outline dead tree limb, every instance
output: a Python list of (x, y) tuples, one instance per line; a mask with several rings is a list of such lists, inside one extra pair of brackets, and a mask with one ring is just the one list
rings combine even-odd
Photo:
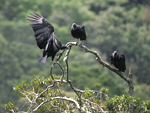
[[(132, 75), (130, 67), (129, 69), (129, 75), (128, 73), (129, 81), (128, 83), (129, 87), (129, 96), (132, 97), (133, 95), (133, 89), (134, 89), (132, 81)], [(133, 105), (131, 101), (129, 104), (129, 113), (132, 113), (133, 111)]]
[(130, 75), (129, 77), (125, 77), (127, 76), (123, 75), (123, 73), (122, 73), (118, 70), (114, 68), (107, 63), (103, 61), (99, 54), (97, 52), (90, 49), (85, 46), (86, 45), (75, 43), (77, 42), (68, 42), (66, 45), (69, 47), (73, 45), (78, 46), (83, 49), (87, 52), (91, 53), (96, 56), (96, 60), (102, 65), (105, 67), (106, 67), (110, 70), (118, 75), (123, 79), (129, 84), (129, 95), (132, 96), (133, 94), (133, 89), (134, 89), (132, 81), (132, 73), (130, 78)]

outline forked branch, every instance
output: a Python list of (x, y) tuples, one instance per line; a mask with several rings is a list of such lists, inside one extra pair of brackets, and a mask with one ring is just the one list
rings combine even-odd
[(134, 89), (132, 81), (132, 77), (131, 71), (129, 69), (129, 73), (131, 76), (131, 77), (129, 76), (130, 77), (125, 77), (127, 76), (123, 75), (123, 73), (122, 73), (118, 70), (114, 68), (110, 65), (108, 63), (104, 62), (100, 56), (97, 52), (90, 49), (85, 46), (86, 45), (75, 43), (77, 42), (68, 42), (66, 45), (69, 47), (73, 45), (78, 46), (83, 49), (87, 52), (88, 52), (96, 56), (96, 60), (102, 65), (105, 67), (106, 67), (110, 70), (118, 75), (128, 83), (130, 88), (129, 89), (129, 95), (132, 96), (133, 94), (133, 89)]

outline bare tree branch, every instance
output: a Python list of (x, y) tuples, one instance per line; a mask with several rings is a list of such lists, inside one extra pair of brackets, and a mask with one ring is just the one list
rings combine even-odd
[(66, 77), (67, 75), (66, 79), (67, 77), (67, 82), (68, 82), (70, 86), (77, 95), (79, 99), (80, 108), (79, 110), (81, 113), (82, 107), (81, 109), (82, 104), (81, 97), (81, 92), (79, 92), (76, 90), (77, 89), (73, 87), (70, 80), (69, 81), (68, 72), (69, 67), (68, 64), (68, 59), (71, 48), (71, 46), (70, 44), (68, 51), (66, 53), (64, 62), (65, 60), (66, 64)]
[(54, 79), (52, 74), (52, 70), (55, 64), (58, 64), (59, 65), (61, 69), (63, 74), (61, 80), (63, 78), (64, 74), (63, 68), (62, 67), (58, 61), (61, 57), (65, 51), (65, 49), (61, 51), (62, 52), (58, 54), (56, 59), (52, 64), (50, 70), (50, 75), (52, 78), (53, 81)]
[[(129, 94), (131, 98), (133, 95), (133, 89), (134, 89), (132, 81), (132, 75), (130, 67), (129, 69), (129, 76), (128, 74), (129, 78), (129, 83), (128, 81), (129, 89)], [(129, 104), (129, 113), (132, 113), (133, 111), (133, 105), (131, 101)]]
[(52, 100), (56, 99), (60, 99), (68, 101), (75, 103), (78, 109), (80, 109), (80, 107), (78, 103), (78, 102), (71, 98), (63, 97), (55, 97), (51, 98)]
[(34, 111), (38, 110), (38, 108), (44, 104), (44, 103), (48, 101), (47, 99), (45, 100), (40, 104), (32, 111)]
[(83, 44), (79, 44), (75, 42), (68, 42), (66, 45), (69, 47), (73, 45), (78, 46), (83, 49), (87, 52), (91, 53), (95, 55), (98, 62), (105, 67), (106, 67), (110, 70), (118, 75), (128, 83), (131, 82), (131, 78), (129, 78), (124, 75), (122, 74), (124, 73), (122, 73), (118, 70), (114, 68), (107, 63), (103, 61), (99, 54), (95, 51), (91, 50), (84, 45)]
[[(133, 92), (134, 86), (133, 88), (132, 78), (131, 69), (129, 69), (129, 77), (127, 77), (120, 72), (120, 71), (115, 69), (107, 63), (103, 61), (99, 54), (95, 51), (91, 50), (84, 45), (83, 44), (79, 44), (76, 42), (69, 42), (66, 44), (69, 48), (70, 47), (73, 45), (78, 46), (83, 49), (87, 52), (91, 53), (96, 56), (96, 60), (102, 65), (105, 67), (106, 67), (110, 70), (118, 75), (128, 83), (129, 87), (129, 95), (132, 96), (133, 96)], [(72, 89), (73, 89), (80, 99), (81, 99), (81, 96), (79, 96), (76, 89), (72, 87), (71, 82), (69, 82), (70, 85)], [(67, 60), (66, 61), (66, 65), (68, 68), (68, 58), (70, 50), (68, 51), (67, 52), (67, 56), (66, 54)], [(133, 111), (133, 107), (134, 106), (130, 105), (130, 111)], [(68, 75), (68, 70), (67, 72), (67, 77)]]

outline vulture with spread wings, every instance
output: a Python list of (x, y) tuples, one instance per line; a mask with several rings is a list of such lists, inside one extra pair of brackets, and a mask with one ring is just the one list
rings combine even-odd
[(119, 71), (125, 72), (126, 68), (125, 60), (125, 56), (122, 54), (116, 52), (118, 51), (114, 51), (111, 55), (110, 57), (111, 63), (112, 64), (118, 69), (119, 69)]
[(34, 36), (35, 34), (37, 44), (40, 49), (44, 49), (43, 54), (39, 59), (38, 61), (41, 63), (45, 63), (46, 59), (46, 58), (51, 57), (52, 57), (52, 61), (53, 60), (56, 54), (60, 49), (63, 49), (68, 48), (64, 45), (61, 45), (61, 44), (55, 36), (54, 29), (54, 27), (41, 16), (38, 14), (34, 12), (35, 13), (30, 13), (28, 20), (32, 21), (34, 23), (30, 23), (30, 25), (32, 28), (34, 32)]

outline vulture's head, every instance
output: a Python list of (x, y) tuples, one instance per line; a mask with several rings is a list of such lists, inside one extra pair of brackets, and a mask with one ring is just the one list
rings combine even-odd
[(112, 57), (113, 55), (113, 58), (117, 57), (117, 51), (114, 51)]
[(73, 28), (73, 31), (76, 27), (76, 23), (73, 23), (71, 27), (72, 30)]

